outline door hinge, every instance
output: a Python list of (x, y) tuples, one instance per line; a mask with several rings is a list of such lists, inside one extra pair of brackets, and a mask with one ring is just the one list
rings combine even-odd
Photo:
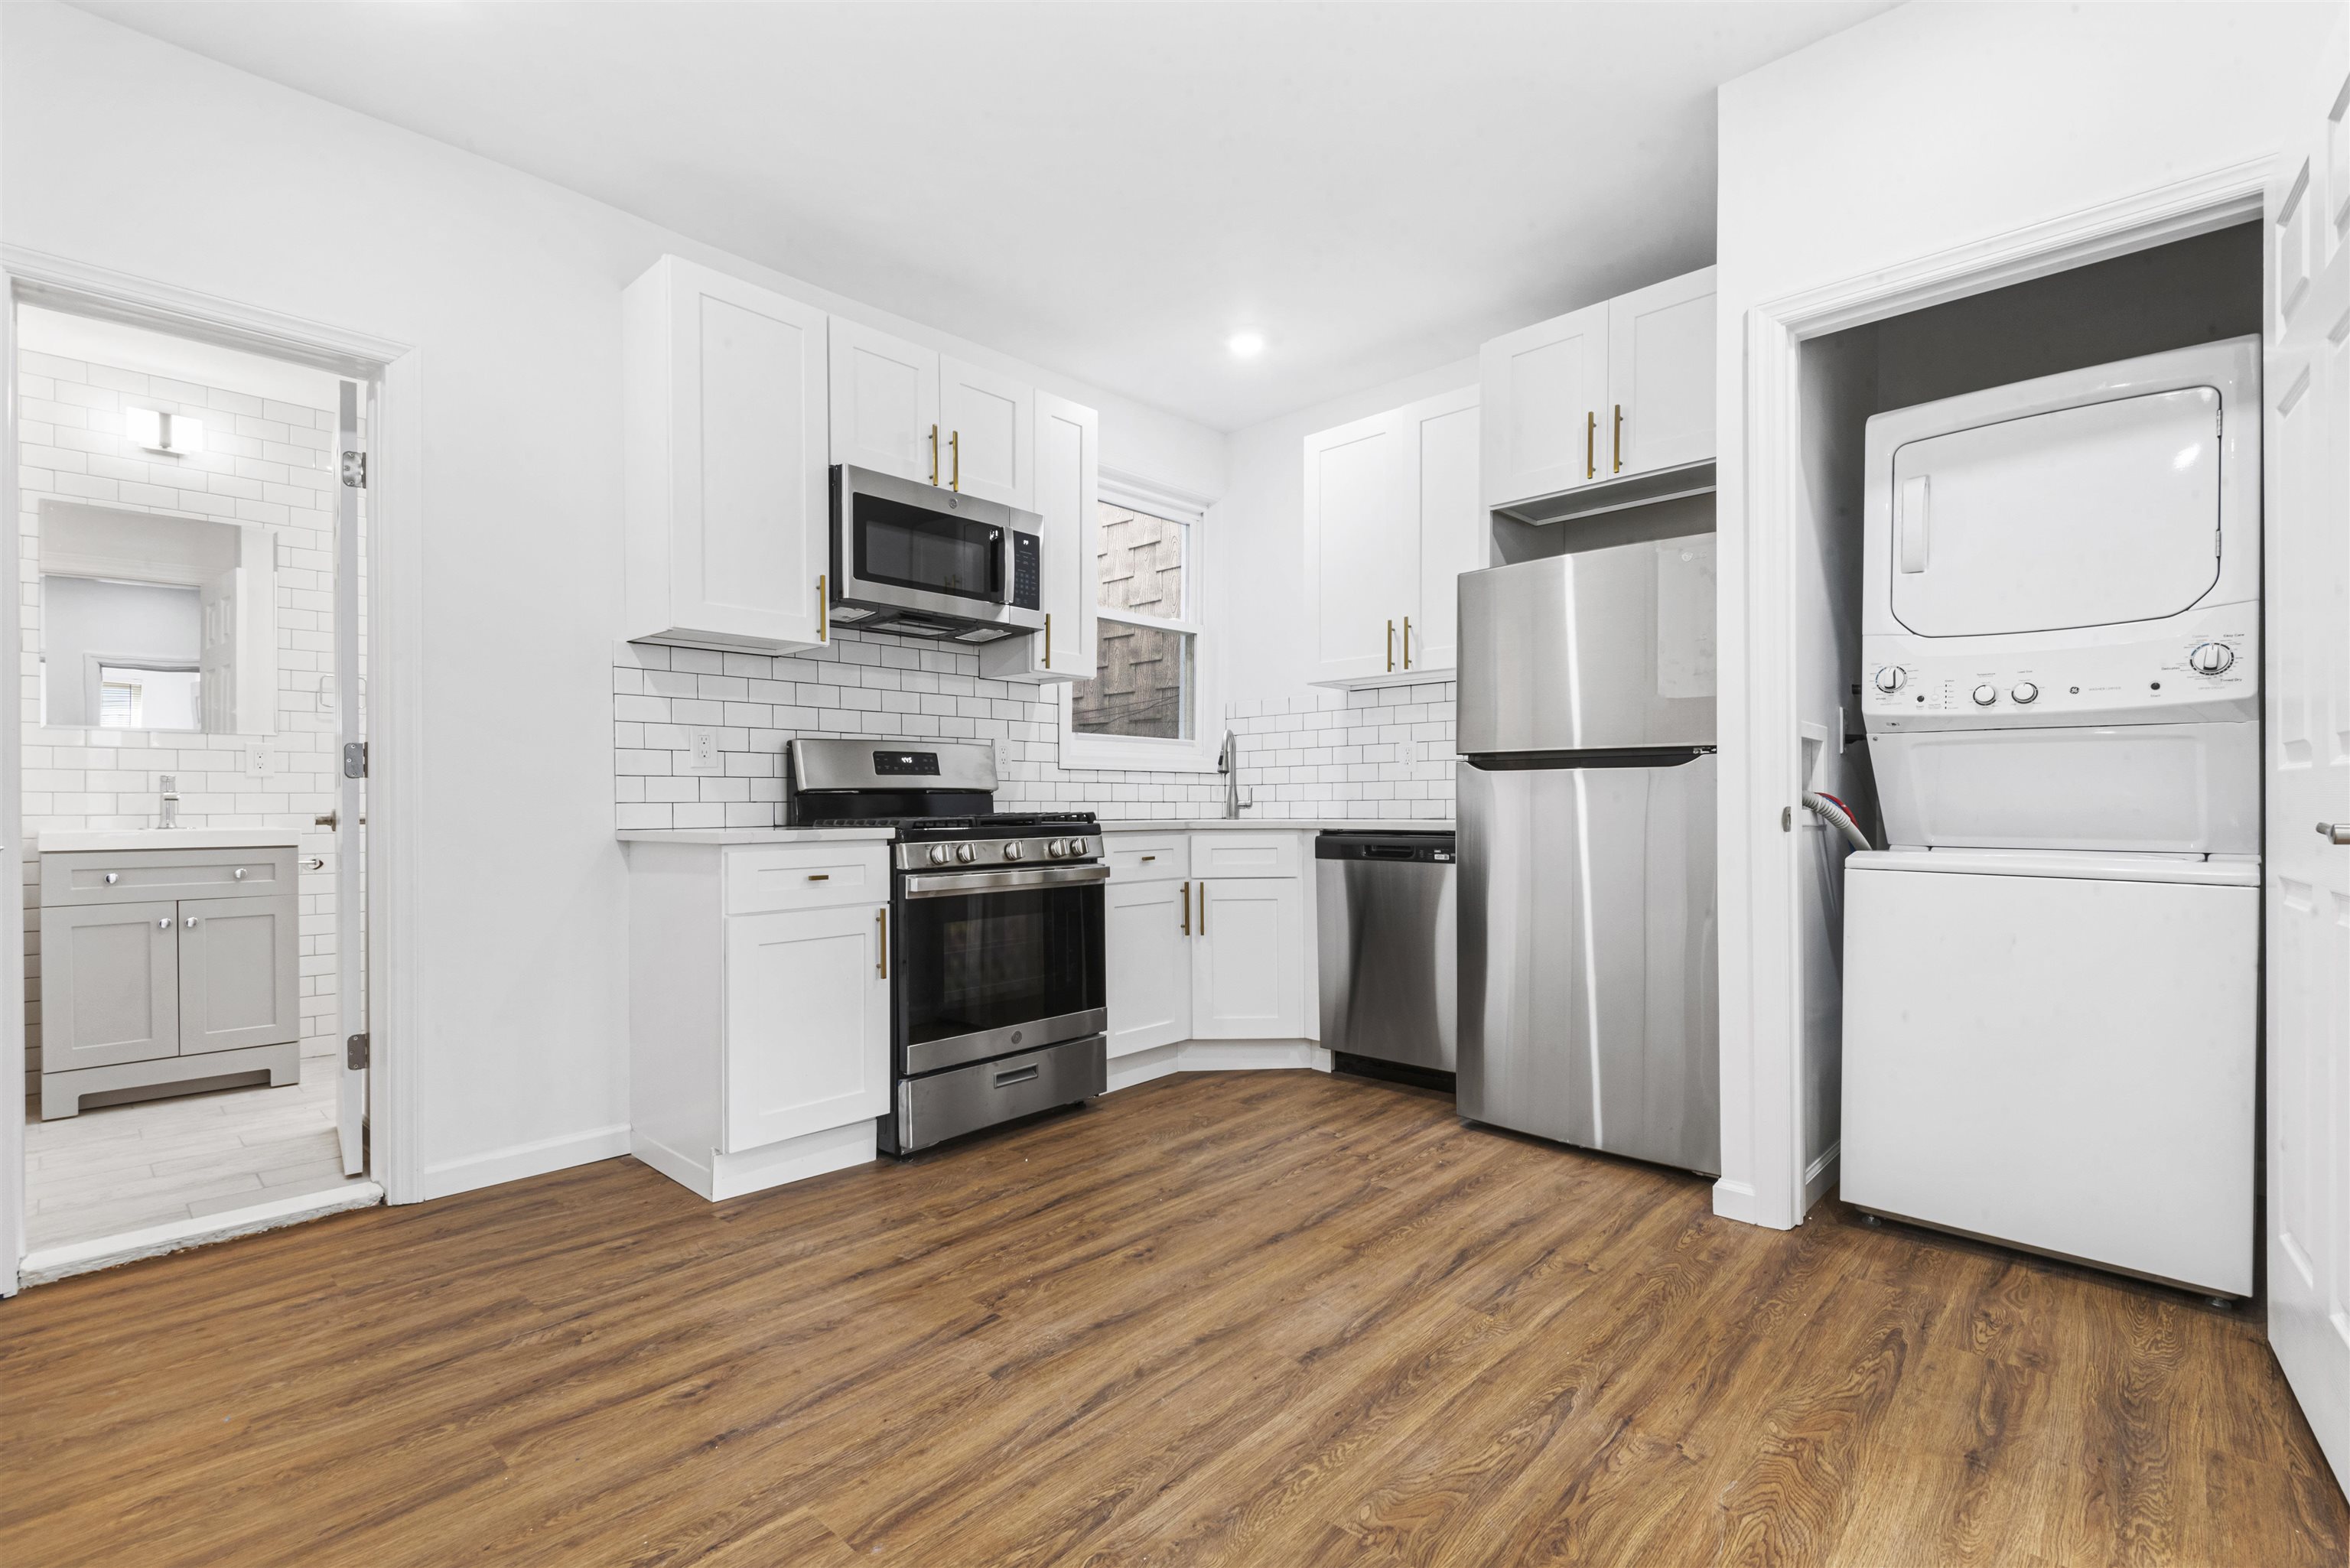
[(341, 453), (340, 480), (345, 486), (359, 489), (367, 488), (368, 454), (362, 452), (347, 451)]
[(346, 1049), (346, 1068), (351, 1071), (366, 1070), (370, 1064), (370, 1036), (364, 1032), (348, 1036)]
[(354, 742), (344, 744), (342, 754), (342, 774), (346, 779), (364, 779), (369, 777), (369, 742)]

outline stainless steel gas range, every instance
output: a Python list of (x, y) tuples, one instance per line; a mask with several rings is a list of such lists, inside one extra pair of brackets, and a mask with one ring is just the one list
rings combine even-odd
[(879, 1127), (879, 1147), (895, 1155), (1103, 1093), (1106, 1082), (1105, 886), (1109, 875), (1092, 814), (998, 814), (992, 809), (996, 776), (991, 746), (958, 742), (795, 739), (788, 744), (787, 826), (885, 826), (894, 829), (889, 945), (893, 1047), (892, 1113)]

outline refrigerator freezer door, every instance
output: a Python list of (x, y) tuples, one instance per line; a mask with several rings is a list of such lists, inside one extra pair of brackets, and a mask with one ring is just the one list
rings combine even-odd
[(1460, 1028), (1457, 1096), (1462, 1116), (1550, 1138), (1712, 1174), (1720, 1172), (1715, 837), (1716, 757), (1704, 753), (1678, 766), (1591, 766), (1499, 770), (1460, 764)]
[(1715, 609), (1713, 535), (1699, 535), (1604, 548), (1465, 574), (1459, 578), (1459, 751), (1470, 755), (1636, 747), (1711, 745), (1715, 735)]

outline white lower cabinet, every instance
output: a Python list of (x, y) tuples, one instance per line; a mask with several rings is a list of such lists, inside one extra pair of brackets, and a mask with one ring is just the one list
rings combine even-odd
[(1305, 1036), (1305, 895), (1301, 878), (1267, 877), (1203, 879), (1196, 884), (1195, 950), (1192, 969), (1192, 1037), (1200, 1039), (1292, 1039)]
[(1108, 1018), (1107, 1055), (1115, 1057), (1191, 1038), (1192, 999), (1190, 883), (1173, 878), (1112, 882), (1106, 898), (1106, 976)]
[(638, 840), (627, 841), (631, 876), (630, 1144), (636, 1157), (707, 1198), (722, 1199), (870, 1159), (875, 1154), (874, 1119), (889, 1111), (890, 1064), (887, 845), (875, 841), (724, 845)]

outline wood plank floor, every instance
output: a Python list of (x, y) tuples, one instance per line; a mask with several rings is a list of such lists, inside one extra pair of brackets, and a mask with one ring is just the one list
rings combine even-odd
[(627, 1159), (414, 1208), (372, 1210), (26, 1292), (0, 1311), (0, 1562), (33, 1564), (1521, 1564), (2341, 1565), (2350, 1554), (2350, 1516), (2254, 1327), (2182, 1296), (1829, 1212), (1784, 1235), (1712, 1218), (1704, 1181), (1460, 1126), (1445, 1099), (1356, 1080), (1263, 1072), (1172, 1077), (980, 1143), (712, 1207)]

